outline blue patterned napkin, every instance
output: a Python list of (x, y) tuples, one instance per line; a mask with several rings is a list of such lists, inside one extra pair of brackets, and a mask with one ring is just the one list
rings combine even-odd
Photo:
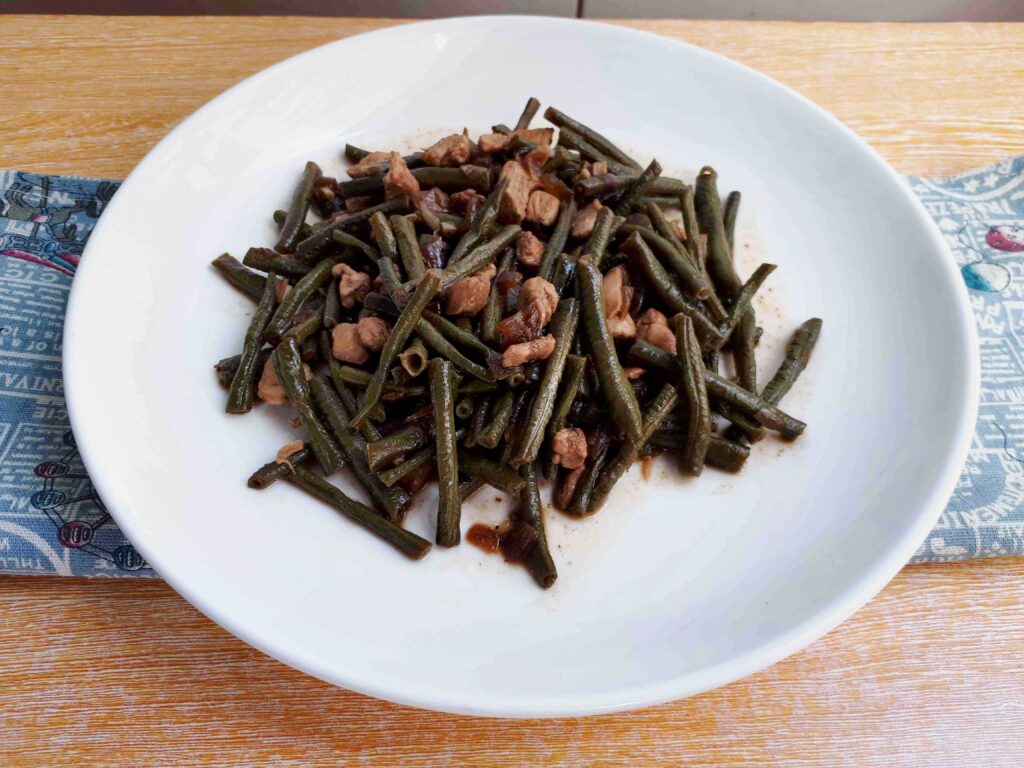
[[(65, 304), (80, 255), (96, 221), (119, 186), (117, 182), (0, 171), (0, 572), (93, 576), (155, 576), (153, 571), (117, 528), (89, 480), (75, 446), (63, 400), (60, 353)], [(942, 180), (911, 177), (909, 183), (938, 224), (961, 267), (978, 323), (983, 378), (979, 419), (970, 455), (954, 494), (937, 525), (913, 561), (941, 561), (1024, 553), (1024, 157)]]

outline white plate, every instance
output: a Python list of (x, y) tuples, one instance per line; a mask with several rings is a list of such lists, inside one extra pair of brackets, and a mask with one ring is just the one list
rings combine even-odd
[[(121, 188), (93, 234), (74, 285), (65, 333), (64, 368), (74, 431), (93, 480), (124, 531), (160, 574), (199, 609), (247, 642), (299, 669), (350, 689), (415, 706), (480, 715), (545, 716), (608, 712), (686, 696), (753, 673), (812, 641), (854, 612), (894, 575), (922, 540), (951, 492), (968, 445), (979, 395), (974, 333), (964, 287), (937, 231), (899, 177), (869, 148), (824, 111), (763, 76), (702, 50), (624, 28), (550, 19), (491, 17), (408, 25), (347, 39), (300, 55), (247, 80), (200, 109), (150, 152)], [(594, 125), (645, 159), (655, 154), (669, 170), (691, 173), (707, 162), (720, 169), (722, 190), (743, 190), (740, 241), (745, 272), (761, 259), (780, 264), (759, 307), (766, 341), (760, 352), (763, 371), (772, 371), (788, 333), (807, 316), (824, 317), (824, 334), (807, 373), (783, 405), (811, 425), (797, 443), (764, 442), (738, 477), (710, 471), (697, 481), (680, 480), (665, 459), (647, 484), (631, 473), (598, 516), (575, 524), (553, 511), (548, 516), (560, 577), (551, 592), (538, 591), (524, 572), (466, 545), (411, 564), (325, 507), (283, 484), (261, 494), (245, 488), (245, 477), (293, 435), (280, 411), (262, 407), (246, 418), (226, 416), (211, 365), (237, 350), (252, 307), (207, 266), (214, 255), (274, 241), (270, 212), (286, 203), (304, 160), (313, 158), (335, 173), (345, 140), (376, 149), (466, 125), (474, 135), (496, 122), (512, 122), (530, 94)], [(430, 536), (429, 502), (411, 513), (411, 527)], [(463, 522), (501, 517), (490, 493), (490, 507), (468, 509)]]

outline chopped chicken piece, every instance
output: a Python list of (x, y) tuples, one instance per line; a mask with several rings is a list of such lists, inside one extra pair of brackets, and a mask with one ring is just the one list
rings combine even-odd
[(604, 276), (602, 282), (602, 299), (608, 328), (612, 337), (616, 339), (627, 339), (636, 337), (636, 325), (629, 312), (634, 290), (629, 284), (627, 270), (620, 264), (608, 271)]
[(467, 163), (471, 156), (473, 148), (473, 144), (468, 137), (462, 134), (452, 134), (440, 140), (422, 153), (421, 159), (424, 164), (430, 166), (456, 167)]
[(357, 365), (361, 365), (369, 359), (370, 351), (360, 340), (358, 327), (357, 323), (339, 323), (332, 329), (332, 354), (335, 359)]
[(524, 230), (519, 236), (517, 243), (517, 258), (520, 263), (526, 266), (537, 267), (541, 262), (545, 247), (544, 243), (532, 233)]
[(567, 510), (571, 504), (574, 493), (579, 480), (584, 470), (584, 466), (581, 466), (562, 476), (553, 498), (553, 501), (556, 507), (563, 510)]
[(571, 427), (561, 429), (552, 436), (552, 462), (556, 465), (560, 465), (570, 470), (582, 467), (586, 460), (588, 451), (585, 432), (578, 428)]
[(510, 140), (510, 136), (504, 134), (493, 133), (481, 135), (478, 141), (478, 146), (480, 151), (487, 154), (504, 151), (507, 147)]
[(368, 350), (372, 352), (379, 352), (383, 347), (391, 331), (391, 325), (386, 321), (376, 316), (366, 316), (359, 319), (357, 323), (357, 336), (360, 343)]
[(504, 351), (502, 362), (505, 367), (511, 368), (535, 360), (543, 360), (548, 358), (554, 351), (556, 344), (555, 338), (550, 334), (536, 339), (512, 345)]
[(509, 137), (518, 137), (526, 141), (542, 146), (550, 146), (553, 136), (554, 128), (538, 128), (534, 129), (518, 129), (513, 131)]
[(486, 303), (491, 287), (491, 282), (497, 271), (495, 264), (489, 264), (485, 269), (478, 273), (461, 279), (445, 291), (445, 314), (471, 316), (481, 311)]
[(632, 366), (627, 366), (622, 369), (628, 381), (633, 381), (637, 380), (647, 373), (644, 368)]
[(581, 209), (576, 215), (572, 223), (570, 232), (571, 237), (581, 239), (589, 238), (592, 233), (598, 212), (604, 207), (596, 197), (589, 205)]
[(304, 441), (297, 439), (288, 442), (279, 449), (275, 458), (275, 462), (279, 464), (285, 463), (291, 467), (290, 457), (304, 449)]
[(291, 289), (291, 286), (286, 278), (279, 277), (275, 285), (276, 302), (281, 303)]
[(450, 210), (450, 198), (444, 191), (437, 187), (433, 187), (425, 193), (421, 193), (419, 203), (423, 205), (429, 210), (435, 213), (448, 213)]
[(499, 178), (508, 180), (508, 184), (501, 197), (499, 202), (498, 221), (504, 224), (517, 224), (522, 222), (526, 214), (528, 200), (537, 183), (526, 167), (518, 161), (505, 162)]
[(637, 320), (637, 338), (653, 345), (672, 355), (676, 355), (676, 338), (668, 323), (666, 316), (655, 308), (648, 308)]
[(257, 396), (263, 401), (271, 405), (283, 405), (287, 403), (287, 397), (273, 364), (273, 355), (265, 362), (257, 387)]
[(534, 304), (539, 311), (540, 325), (542, 326), (548, 323), (556, 308), (559, 300), (558, 292), (550, 282), (539, 276), (525, 280), (521, 286), (518, 298), (518, 307), (521, 311)]
[(591, 170), (592, 174), (596, 176), (601, 175), (606, 175), (609, 173), (608, 169), (607, 162), (603, 161), (595, 161), (591, 166)]
[(338, 263), (332, 269), (332, 275), (339, 278), (338, 288), (341, 304), (346, 309), (353, 309), (357, 304), (361, 304), (371, 289), (372, 281), (370, 275), (356, 270), (345, 263)]
[(471, 189), (466, 189), (449, 196), (449, 205), (452, 212), (461, 214), (471, 219), (476, 212), (486, 201), (486, 197)]
[(389, 157), (390, 167), (383, 179), (386, 199), (393, 199), (408, 195), (413, 198), (421, 191), (418, 181), (408, 168), (405, 162), (397, 152), (390, 152)]
[(549, 226), (555, 223), (561, 205), (557, 197), (538, 188), (529, 195), (526, 209), (525, 220), (539, 223), (544, 226)]

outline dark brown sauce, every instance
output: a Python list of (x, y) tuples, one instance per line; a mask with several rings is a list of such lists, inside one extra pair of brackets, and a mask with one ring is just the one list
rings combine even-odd
[(500, 535), (498, 529), (478, 523), (470, 527), (466, 535), (466, 540), (470, 543), (484, 551), (492, 554), (498, 552), (500, 543)]

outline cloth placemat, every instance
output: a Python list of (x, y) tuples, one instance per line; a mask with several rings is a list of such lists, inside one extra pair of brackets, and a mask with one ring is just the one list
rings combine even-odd
[[(74, 443), (63, 398), (60, 355), (65, 306), (79, 258), (95, 223), (118, 188), (118, 182), (0, 170), (0, 573), (152, 577), (156, 575), (116, 526), (90, 482)], [(952, 499), (913, 562), (943, 561), (1024, 553), (1024, 161), (1024, 156), (939, 181), (912, 177), (907, 180), (938, 225), (960, 265), (978, 325), (982, 371), (980, 414), (970, 454)]]

